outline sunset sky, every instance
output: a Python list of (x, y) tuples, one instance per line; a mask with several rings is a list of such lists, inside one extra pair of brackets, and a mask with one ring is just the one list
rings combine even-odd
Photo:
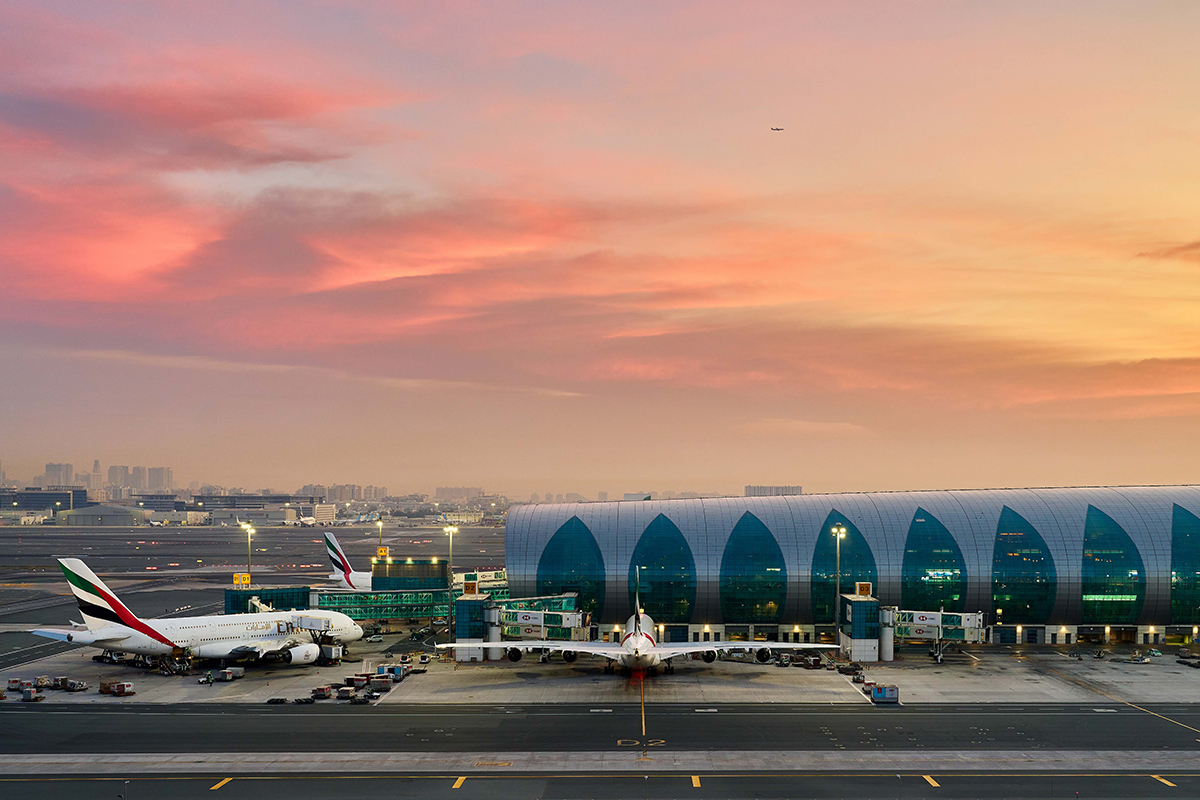
[(397, 493), (465, 483), (507, 493), (678, 490), (740, 492), (743, 483), (801, 483), (806, 491), (1198, 482), (1200, 470), (1200, 5), (1181, 3), (568, 3), (205, 3), (4, 3), (0, 10), (0, 459), (10, 477), (27, 479), (49, 462), (173, 465), (178, 479), (291, 490), (306, 482), (384, 484)]

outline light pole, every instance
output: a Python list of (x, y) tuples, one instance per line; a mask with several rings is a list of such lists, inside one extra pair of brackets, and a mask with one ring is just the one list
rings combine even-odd
[(450, 574), (449, 613), (449, 627), (448, 632), (452, 640), (455, 634), (454, 621), (455, 599), (453, 593), (454, 574), (453, 561), (453, 535), (458, 532), (458, 528), (453, 525), (449, 525), (444, 528), (444, 532), (449, 536), (449, 550), (448, 569)]
[(847, 531), (844, 525), (836, 525), (830, 530), (835, 537), (836, 547), (836, 557), (835, 566), (836, 574), (833, 613), (833, 621), (836, 629), (838, 623), (838, 603), (840, 595), (840, 547), (841, 541), (845, 538)]
[(383, 524), (382, 520), (378, 520), (377, 524), (379, 536), (379, 546), (382, 547), (382, 532)]
[(255, 530), (247, 523), (242, 523), (242, 527), (246, 530), (247, 536), (247, 576), (250, 576), (251, 572), (251, 540)]

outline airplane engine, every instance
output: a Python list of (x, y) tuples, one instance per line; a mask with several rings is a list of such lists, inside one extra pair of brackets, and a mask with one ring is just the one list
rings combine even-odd
[(717, 652), (712, 650), (702, 652), (702, 660), (706, 663), (712, 663), (716, 661), (717, 657)]
[(517, 648), (509, 648), (506, 655), (511, 662), (519, 662), (523, 656), (523, 652)]
[(771, 657), (771, 650), (768, 648), (761, 648), (756, 651), (755, 656), (756, 660), (760, 663), (767, 663)]
[(294, 664), (306, 664), (314, 662), (319, 657), (321, 652), (320, 647), (316, 644), (303, 644), (289, 649), (284, 652), (282, 656), (283, 663)]
[(569, 663), (574, 663), (578, 657), (578, 653), (574, 651), (568, 651), (564, 650), (561, 654), (564, 662)]

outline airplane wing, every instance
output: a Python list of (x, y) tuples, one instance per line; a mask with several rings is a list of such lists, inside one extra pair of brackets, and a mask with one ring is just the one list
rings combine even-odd
[(840, 649), (839, 645), (831, 644), (823, 644), (776, 642), (752, 642), (723, 641), (719, 642), (696, 642), (660, 645), (655, 647), (653, 652), (663, 658), (669, 658), (681, 655), (717, 651), (731, 651), (735, 650), (756, 651), (764, 648), (779, 651), (810, 650), (835, 650)]
[(292, 637), (282, 638), (283, 639), (258, 641), (252, 644), (241, 645), (230, 650), (231, 655), (245, 655), (256, 654), (260, 656), (277, 653), (295, 646), (301, 643)]
[(472, 648), (499, 647), (506, 650), (515, 648), (522, 651), (543, 650), (550, 652), (570, 651), (582, 654), (600, 655), (610, 659), (616, 659), (629, 652), (622, 645), (613, 643), (532, 640), (471, 643), (452, 643), (435, 645), (439, 649)]
[(128, 635), (106, 636), (102, 638), (93, 638), (93, 634), (86, 630), (40, 629), (27, 631), (36, 636), (70, 643), (91, 645), (106, 648), (117, 645), (131, 636)]

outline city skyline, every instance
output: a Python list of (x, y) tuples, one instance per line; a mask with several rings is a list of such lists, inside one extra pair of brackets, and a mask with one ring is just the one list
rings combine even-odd
[(46, 463), (164, 464), (230, 485), (296, 487), (322, 476), (395, 488), (482, 485), (520, 499), (548, 491), (611, 492), (677, 485), (739, 495), (746, 484), (803, 484), (804, 492), (1189, 483), (1200, 469), (1200, 224), (1196, 42), (1200, 9), (1164, 4), (1084, 3), (882, 7), (865, 3), (542, 4), (354, 7), (318, 3), (80, 6), (9, 2), (0, 11), (0, 449), (7, 475), (37, 475)]

